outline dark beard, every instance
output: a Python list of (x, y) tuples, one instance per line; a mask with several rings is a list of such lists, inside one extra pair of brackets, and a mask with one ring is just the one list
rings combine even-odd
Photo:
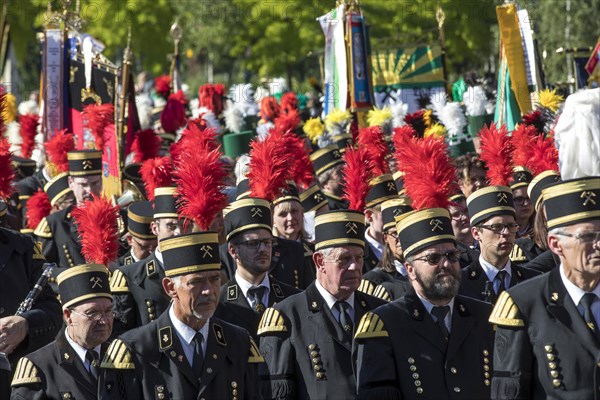
[(422, 288), (424, 297), (431, 301), (449, 301), (457, 295), (459, 289), (461, 278), (460, 271), (451, 271), (451, 282), (443, 281), (437, 275), (427, 280), (415, 269), (415, 278)]

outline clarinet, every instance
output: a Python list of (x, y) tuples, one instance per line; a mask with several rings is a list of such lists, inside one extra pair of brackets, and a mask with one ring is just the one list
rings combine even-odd
[(57, 266), (56, 263), (44, 263), (43, 266), (44, 270), (36, 283), (27, 296), (20, 305), (18, 309), (15, 314), (16, 317), (30, 310), (33, 304), (47, 283), (51, 275), (53, 269)]

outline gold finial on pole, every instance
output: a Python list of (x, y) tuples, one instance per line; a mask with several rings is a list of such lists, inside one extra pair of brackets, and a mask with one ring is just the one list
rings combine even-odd
[(445, 17), (445, 12), (444, 12), (440, 1), (438, 1), (436, 15), (436, 19), (438, 23), (439, 39), (441, 50), (442, 63), (444, 80), (444, 88), (447, 92), (448, 89), (447, 66), (446, 60), (445, 37), (444, 27)]

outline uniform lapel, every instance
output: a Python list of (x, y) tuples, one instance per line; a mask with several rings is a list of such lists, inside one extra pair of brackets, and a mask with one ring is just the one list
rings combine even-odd
[(204, 360), (203, 369), (201, 377), (199, 395), (201, 395), (215, 377), (225, 366), (225, 359), (227, 356), (227, 338), (223, 329), (222, 326), (211, 319), (209, 329), (206, 351), (204, 355)]
[(416, 294), (411, 288), (404, 297), (407, 305), (407, 310), (412, 317), (409, 324), (412, 329), (425, 339), (431, 343), (443, 353), (446, 352), (447, 345), (435, 323)]
[[(468, 267), (469, 269), (467, 274), (468, 282), (478, 299), (483, 299), (487, 296), (483, 293), (486, 291), (486, 283), (488, 279), (480, 264), (478, 258)], [(495, 294), (493, 290), (493, 285), (490, 285), (490, 290), (489, 297), (487, 301), (495, 300)]]
[(449, 359), (458, 352), (466, 338), (467, 338), (472, 328), (475, 324), (475, 321), (473, 317), (469, 312), (468, 308), (462, 303), (458, 297), (456, 297), (454, 303), (454, 308), (451, 323), (451, 331), (449, 339), (447, 354), (447, 359)]
[(349, 351), (351, 351), (352, 347), (351, 335), (346, 335), (342, 328), (333, 315), (327, 304), (316, 288), (314, 281), (305, 291), (309, 311), (308, 319), (320, 327), (320, 331), (330, 336)]
[(157, 330), (160, 351), (169, 359), (190, 382), (195, 388), (199, 385), (195, 374), (186, 357), (179, 339), (170, 319), (168, 312), (164, 312), (158, 319)]
[(57, 359), (60, 360), (59, 364), (78, 384), (81, 387), (95, 396), (97, 395), (98, 389), (97, 382), (93, 381), (91, 376), (85, 367), (83, 363), (75, 351), (69, 343), (66, 338), (64, 329), (59, 332), (56, 341)]
[(222, 297), (221, 302), (223, 302), (232, 313), (244, 323), (238, 324), (241, 326), (253, 326), (257, 327), (260, 319), (260, 317), (251, 307), (234, 277), (227, 283), (221, 295)]

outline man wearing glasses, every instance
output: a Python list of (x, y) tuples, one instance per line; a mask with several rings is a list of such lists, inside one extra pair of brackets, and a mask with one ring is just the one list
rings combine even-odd
[(63, 319), (66, 325), (59, 333), (55, 341), (21, 359), (17, 365), (12, 383), (12, 399), (98, 399), (98, 375), (100, 368), (100, 361), (108, 346), (107, 340), (111, 334), (113, 321), (112, 298), (109, 288), (108, 270), (103, 265), (87, 264), (68, 269), (57, 276), (58, 288), (63, 310)]
[[(114, 332), (115, 336), (126, 331), (148, 323), (158, 318), (159, 315), (167, 309), (170, 301), (162, 286), (162, 280), (164, 276), (164, 265), (161, 251), (158, 246), (149, 256), (135, 263), (121, 267), (113, 272), (111, 279), (111, 290), (114, 295), (116, 318)], [(180, 219), (176, 205), (176, 187), (171, 187), (155, 188), (154, 209), (153, 220), (150, 225), (152, 232), (159, 240), (184, 234), (184, 220)]]
[(544, 206), (549, 231), (547, 237), (548, 248), (560, 258), (560, 266), (543, 275), (508, 290), (501, 295), (490, 318), (490, 322), (497, 325), (494, 360), (494, 371), (492, 399), (592, 399), (600, 397), (600, 298), (600, 176), (576, 180), (564, 181), (543, 190)]
[(234, 277), (223, 286), (215, 315), (219, 318), (244, 328), (258, 341), (257, 330), (261, 318), (266, 308), (271, 306), (293, 294), (299, 293), (298, 289), (283, 283), (269, 275), (272, 251), (275, 239), (272, 235), (271, 230), (272, 223), (270, 205), (268, 201), (256, 198), (247, 198), (233, 202), (225, 212), (224, 221), (226, 231), (228, 251), (236, 266)]
[(478, 241), (480, 252), (479, 259), (461, 271), (462, 279), (460, 294), (495, 304), (498, 297), (504, 290), (532, 277), (539, 275), (539, 272), (515, 265), (510, 262), (510, 256), (519, 226), (516, 222), (513, 197), (511, 189), (505, 186), (489, 186), (475, 192), (467, 198), (467, 204), (473, 238)]
[(385, 302), (357, 290), (362, 276), (365, 226), (363, 213), (353, 211), (335, 210), (319, 214), (315, 219), (315, 250), (313, 257), (317, 272), (317, 279), (304, 292), (292, 296), (266, 310), (262, 318), (258, 331), (260, 338), (260, 349), (265, 359), (267, 368), (261, 372), (264, 399), (282, 398), (315, 399), (347, 399), (355, 397), (356, 389), (352, 351), (354, 346), (353, 333), (361, 316)]
[(358, 345), (357, 373), (358, 399), (482, 399), (489, 398), (491, 379), (491, 358), (493, 343), (493, 330), (486, 321), (491, 309), (491, 305), (472, 299), (457, 295), (461, 277), (460, 272), (459, 257), (448, 211), (442, 208), (432, 208), (413, 212), (401, 217), (397, 223), (397, 232), (405, 256), (407, 273), (412, 285), (401, 299), (389, 303), (364, 316), (358, 326), (355, 338)]
[(146, 258), (150, 256), (157, 246), (157, 241), (156, 234), (152, 231), (153, 211), (152, 203), (148, 201), (138, 201), (130, 204), (127, 208), (128, 221), (126, 239), (130, 249), (123, 256), (119, 257), (119, 265), (129, 265)]

